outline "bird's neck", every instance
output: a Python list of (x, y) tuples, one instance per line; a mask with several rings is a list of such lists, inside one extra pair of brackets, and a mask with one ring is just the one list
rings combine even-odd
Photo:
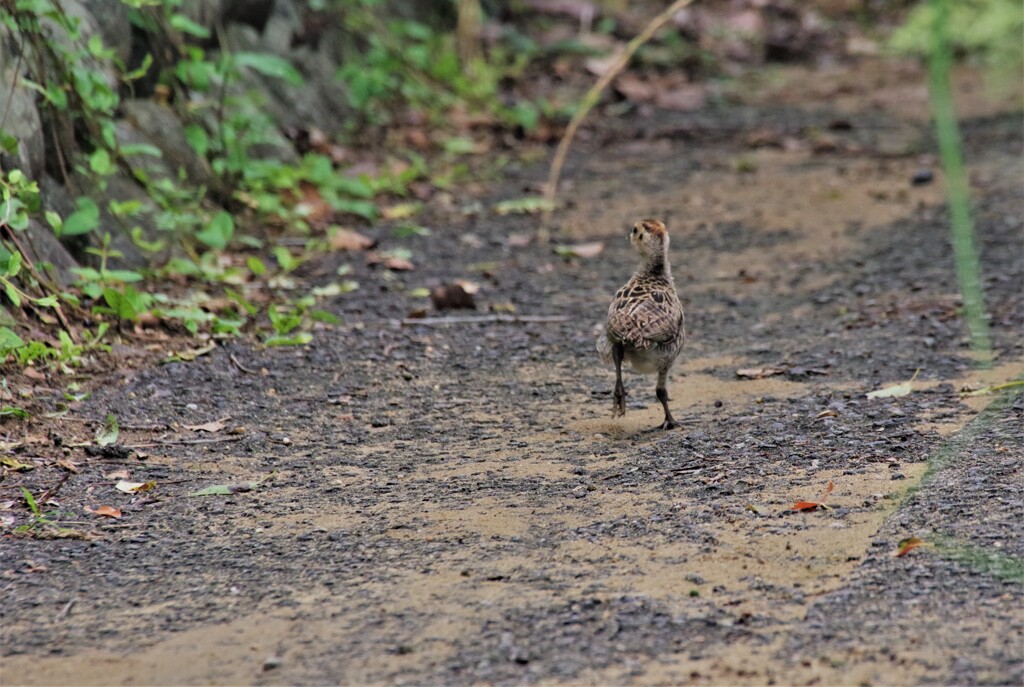
[(656, 254), (643, 256), (639, 267), (637, 273), (641, 275), (659, 278), (663, 279), (669, 282), (673, 281), (670, 267), (665, 251)]

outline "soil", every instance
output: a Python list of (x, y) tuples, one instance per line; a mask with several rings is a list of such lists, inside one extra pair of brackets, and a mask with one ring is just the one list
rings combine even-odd
[[(52, 465), (4, 479), (2, 497), (14, 500), (22, 483), (39, 495), (65, 474), (51, 464), (63, 454), (79, 466), (55, 496), (60, 523), (86, 539), (3, 536), (2, 684), (1020, 684), (1024, 679), (1023, 396), (1017, 392), (964, 397), (960, 391), (1009, 382), (1024, 375), (1024, 226), (1021, 112), (971, 91), (963, 125), (996, 359), (992, 370), (978, 370), (968, 347), (948, 238), (948, 220), (918, 71), (867, 64), (811, 74), (794, 67), (751, 92), (750, 104), (722, 103), (695, 113), (661, 111), (597, 123), (569, 156), (555, 242), (605, 241), (598, 257), (564, 259), (542, 241), (508, 240), (537, 230), (537, 217), (461, 211), (523, 194), (546, 177), (543, 164), (512, 163), (498, 185), (427, 208), (432, 236), (396, 239), (386, 223), (375, 230), (383, 248), (409, 247), (418, 269), (386, 275), (354, 254), (336, 254), (306, 266), (301, 276), (310, 286), (330, 281), (340, 263), (350, 262), (361, 288), (328, 303), (343, 323), (316, 331), (314, 343), (294, 350), (230, 342), (197, 360), (124, 371), (66, 417), (30, 426), (18, 458)], [(688, 342), (668, 388), (680, 428), (662, 432), (652, 377), (629, 376), (627, 415), (611, 419), (613, 373), (598, 364), (593, 337), (611, 295), (633, 269), (627, 227), (641, 215), (667, 218), (676, 283), (687, 310)], [(424, 303), (408, 291), (456, 279), (478, 281), (480, 307), (564, 320), (433, 325), (401, 322)], [(86, 456), (74, 443), (89, 441), (108, 410), (118, 416), (131, 457)], [(865, 393), (914, 378), (910, 395), (869, 399)], [(126, 495), (113, 487), (126, 473), (132, 481), (157, 483), (152, 491)], [(235, 494), (192, 496), (204, 486), (255, 483)], [(83, 511), (104, 504), (122, 509), (123, 518), (108, 521)], [(227, 417), (219, 432), (186, 428)], [(756, 379), (736, 375), (750, 367), (778, 373)], [(28, 521), (23, 505), (9, 503), (18, 525)], [(895, 556), (908, 536), (926, 544)], [(824, 502), (826, 507), (793, 511), (797, 501)], [(935, 181), (911, 183), (923, 166)]]

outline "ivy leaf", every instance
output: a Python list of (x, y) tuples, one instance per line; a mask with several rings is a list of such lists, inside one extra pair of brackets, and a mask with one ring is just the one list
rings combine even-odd
[(294, 86), (301, 86), (304, 82), (303, 77), (290, 62), (276, 55), (263, 53), (241, 52), (234, 55), (234, 59), (239, 66), (249, 68), (266, 76), (282, 79)]
[(193, 21), (183, 14), (177, 13), (170, 17), (170, 23), (173, 28), (183, 33), (191, 35), (200, 38), (208, 38), (211, 32), (206, 28)]
[(10, 278), (16, 277), (20, 270), (22, 262), (22, 257), (20, 253), (16, 251), (11, 253), (7, 261), (6, 276)]
[(235, 227), (233, 219), (231, 215), (225, 211), (221, 211), (214, 216), (206, 228), (196, 234), (196, 238), (211, 248), (218, 250), (224, 250), (227, 246), (233, 236)]
[(23, 347), (25, 343), (13, 330), (6, 326), (0, 326), (0, 357), (13, 350)]
[(99, 225), (99, 207), (93, 200), (87, 197), (81, 197), (76, 200), (76, 211), (66, 218), (59, 230), (55, 229), (59, 236), (74, 236), (88, 233)]

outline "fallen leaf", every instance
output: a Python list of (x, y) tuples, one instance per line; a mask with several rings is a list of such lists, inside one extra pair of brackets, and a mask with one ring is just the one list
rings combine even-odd
[(244, 483), (233, 485), (216, 485), (210, 486), (189, 494), (189, 496), (220, 495), (228, 495), (250, 491), (253, 487), (248, 483)]
[(23, 472), (32, 470), (35, 466), (27, 463), (23, 463), (12, 457), (5, 457), (0, 459), (0, 463), (5, 467), (16, 471)]
[(229, 417), (225, 417), (218, 420), (211, 421), (203, 424), (191, 425), (183, 425), (184, 428), (191, 431), (199, 431), (211, 433), (215, 433), (224, 429), (231, 418)]
[(571, 258), (591, 258), (595, 257), (603, 252), (605, 246), (604, 242), (600, 241), (573, 245), (558, 245), (554, 247), (555, 253), (562, 257)]
[(880, 398), (899, 397), (907, 395), (911, 393), (912, 387), (910, 382), (906, 382), (895, 385), (867, 393), (866, 398)]
[(373, 247), (377, 242), (360, 233), (350, 229), (339, 229), (329, 238), (329, 244), (332, 250), (339, 251), (356, 251), (365, 250)]
[(122, 518), (122, 513), (120, 509), (107, 505), (102, 505), (95, 509), (87, 507), (84, 510), (89, 513), (100, 516), (104, 516), (114, 518)]
[(127, 480), (130, 476), (130, 472), (126, 469), (120, 469), (104, 474), (104, 478), (108, 479)]
[(181, 352), (172, 352), (160, 362), (165, 364), (175, 362), (190, 362), (201, 356), (208, 354), (215, 349), (217, 344), (214, 341), (204, 346), (194, 349), (188, 350)]
[(586, 70), (595, 76), (599, 77), (605, 75), (619, 61), (622, 50), (620, 47), (607, 56), (589, 58), (584, 63)]
[(643, 103), (648, 102), (656, 97), (658, 89), (656, 85), (630, 72), (626, 72), (617, 77), (614, 82), (614, 89), (629, 100), (635, 103)]
[(820, 412), (816, 415), (816, 419), (822, 419), (828, 417), (838, 417), (838, 412), (833, 409), (827, 409)]
[(912, 383), (916, 378), (921, 369), (917, 369), (909, 381), (870, 392), (866, 394), (866, 398), (882, 398), (899, 397), (907, 395), (912, 392)]
[(271, 477), (267, 476), (255, 481), (239, 483), (227, 485), (213, 485), (188, 494), (190, 496), (223, 495), (228, 495), (247, 492), (256, 488)]
[(915, 537), (911, 537), (900, 541), (898, 545), (899, 547), (895, 557), (902, 557), (914, 549), (926, 544), (923, 540)]
[(80, 472), (76, 463), (66, 458), (61, 458), (56, 461), (57, 465), (63, 469), (75, 474), (77, 474)]
[(494, 212), (499, 215), (518, 214), (533, 214), (554, 209), (552, 204), (541, 197), (524, 197), (526, 198), (513, 199), (502, 201), (498, 203), (494, 206)]
[(381, 211), (381, 217), (388, 220), (407, 219), (422, 211), (423, 203), (407, 202), (383, 208)]
[(794, 511), (809, 511), (817, 509), (821, 504), (816, 502), (800, 501), (795, 503), (790, 509)]
[(119, 436), (119, 427), (117, 419), (112, 413), (108, 413), (103, 427), (97, 430), (95, 437), (96, 444), (103, 447), (116, 443)]
[(443, 285), (435, 288), (429, 294), (434, 307), (438, 310), (461, 309), (475, 309), (476, 305), (473, 293), (467, 290), (463, 284), (457, 282), (451, 284)]
[(301, 198), (294, 206), (295, 212), (310, 222), (323, 222), (331, 216), (333, 211), (329, 203), (325, 200), (316, 186), (303, 182), (301, 186)]
[(821, 508), (825, 510), (831, 510), (831, 508), (824, 503), (833, 491), (835, 487), (833, 482), (829, 481), (824, 491), (820, 502), (798, 501), (789, 509), (793, 511), (812, 511)]
[(707, 99), (706, 89), (700, 85), (689, 85), (667, 92), (658, 92), (655, 97), (655, 104), (659, 107), (684, 111), (695, 111), (703, 107)]
[(759, 379), (784, 373), (786, 369), (777, 367), (759, 367), (755, 368), (745, 368), (736, 370), (736, 374), (738, 377), (750, 379)]
[(151, 490), (156, 486), (156, 481), (150, 481), (142, 483), (120, 480), (115, 486), (116, 489), (125, 493), (138, 493)]
[(534, 239), (534, 234), (523, 233), (521, 234), (511, 234), (506, 238), (506, 242), (509, 247), (518, 248), (523, 248), (529, 246)]
[(32, 367), (27, 367), (23, 370), (23, 374), (27, 377), (37, 381), (46, 381), (46, 375)]
[(388, 256), (383, 261), (383, 265), (388, 269), (394, 271), (410, 271), (415, 269), (414, 265), (410, 260), (403, 258), (392, 256)]

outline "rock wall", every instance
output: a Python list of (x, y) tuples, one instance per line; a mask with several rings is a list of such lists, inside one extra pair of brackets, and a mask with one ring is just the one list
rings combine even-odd
[[(339, 16), (313, 11), (302, 0), (186, 0), (180, 10), (212, 36), (204, 40), (165, 31), (154, 31), (133, 20), (133, 10), (119, 0), (62, 0), (60, 6), (67, 17), (78, 23), (82, 47), (96, 36), (113, 52), (110, 58), (88, 57), (88, 67), (119, 92), (121, 100), (116, 113), (115, 132), (118, 146), (145, 144), (160, 150), (160, 157), (138, 154), (124, 156), (125, 165), (99, 183), (89, 175), (74, 171), (84, 163), (80, 150), (67, 150), (56, 141), (84, 142), (80, 122), (73, 131), (25, 80), (45, 84), (61, 78), (30, 41), (0, 25), (0, 128), (18, 139), (15, 151), (0, 153), (0, 170), (20, 169), (40, 184), (43, 206), (65, 215), (73, 211), (75, 196), (90, 195), (105, 209), (108, 200), (138, 200), (146, 210), (132, 218), (132, 226), (140, 226), (149, 241), (165, 235), (155, 223), (156, 208), (137, 177), (140, 170), (148, 179), (165, 179), (211, 190), (211, 199), (226, 201), (218, 192), (220, 183), (207, 160), (199, 156), (185, 140), (189, 103), (176, 100), (159, 87), (186, 43), (200, 45), (214, 60), (222, 40), (229, 50), (277, 54), (292, 64), (305, 79), (299, 86), (243, 68), (240, 80), (231, 85), (232, 93), (256, 92), (255, 101), (274, 121), (268, 142), (249, 153), (291, 162), (296, 159), (295, 149), (282, 132), (319, 129), (330, 135), (340, 132), (350, 114), (342, 84), (334, 77), (351, 38), (345, 35)], [(98, 239), (94, 236), (56, 239), (49, 227), (33, 220), (29, 228), (30, 260), (51, 262), (62, 280), (68, 267), (91, 259), (84, 249)], [(130, 228), (103, 209), (100, 232), (110, 231), (127, 264), (138, 267), (149, 260), (130, 238)], [(155, 61), (148, 75), (128, 86), (121, 77), (142, 64), (148, 52)], [(51, 19), (42, 21), (42, 31), (49, 41), (68, 41), (68, 33)]]

